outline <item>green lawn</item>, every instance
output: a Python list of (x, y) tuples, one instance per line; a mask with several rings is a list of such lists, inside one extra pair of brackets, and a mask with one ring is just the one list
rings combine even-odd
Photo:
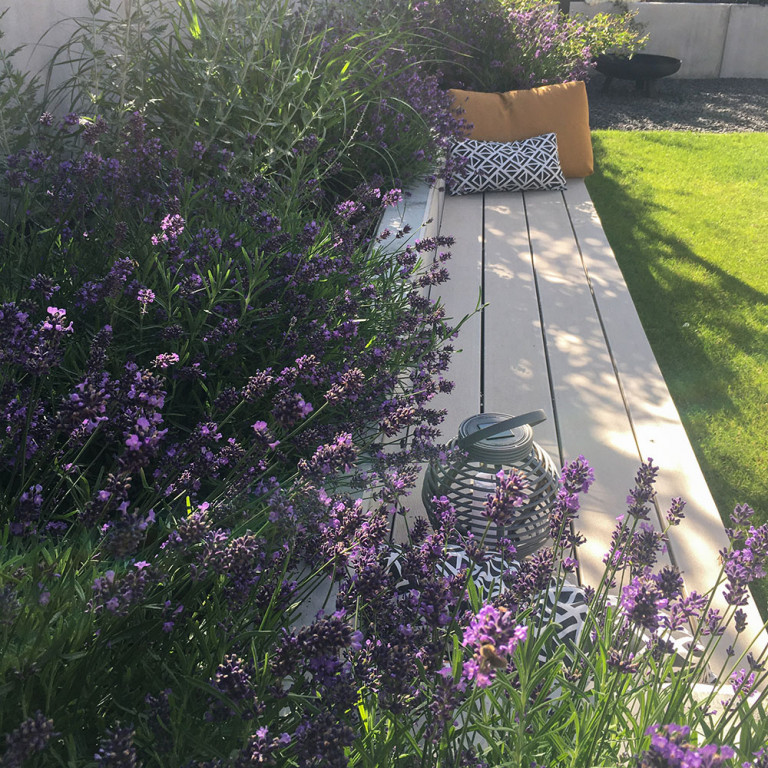
[[(727, 516), (736, 504), (747, 503), (755, 509), (761, 522), (768, 519), (768, 133), (718, 134), (594, 131), (596, 174), (586, 182), (631, 292), (647, 334), (722, 515)], [(755, 594), (765, 615), (768, 604), (768, 580), (764, 580)]]

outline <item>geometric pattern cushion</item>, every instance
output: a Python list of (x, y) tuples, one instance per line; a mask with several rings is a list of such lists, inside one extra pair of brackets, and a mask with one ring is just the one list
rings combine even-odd
[(456, 142), (452, 147), (451, 156), (455, 166), (448, 181), (449, 194), (458, 195), (488, 191), (563, 190), (566, 186), (565, 179), (559, 162), (556, 133), (547, 133), (520, 141), (502, 142), (467, 139)]
[[(488, 557), (483, 563), (473, 562), (464, 548), (456, 544), (446, 544), (444, 557), (439, 567), (441, 574), (445, 576), (454, 577), (466, 569), (471, 569), (471, 577), (479, 591), (487, 597), (494, 597), (499, 594), (502, 583), (503, 572), (510, 567), (503, 564), (500, 557)], [(401, 554), (401, 548), (395, 545), (391, 547), (387, 567), (396, 578), (395, 582), (397, 591), (405, 593), (418, 586), (403, 579), (400, 560)]]

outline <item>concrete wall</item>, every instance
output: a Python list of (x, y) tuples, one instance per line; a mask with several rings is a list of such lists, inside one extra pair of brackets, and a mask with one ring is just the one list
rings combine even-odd
[[(768, 6), (719, 4), (644, 2), (627, 2), (628, 9), (637, 12), (637, 20), (644, 25), (649, 38), (645, 52), (673, 56), (682, 60), (682, 67), (675, 77), (694, 78), (740, 77), (751, 78), (768, 78)], [(597, 3), (571, 2), (571, 14), (582, 13), (590, 17), (599, 12), (616, 12), (616, 6), (610, 2)]]
[(731, 5), (728, 32), (724, 50), (720, 77), (757, 77), (768, 78), (768, 6)]
[(7, 51), (20, 46), (26, 46), (13, 60), (16, 67), (34, 74), (45, 70), (57, 49), (68, 41), (76, 26), (69, 20), (75, 17), (90, 17), (88, 0), (9, 0), (4, 3), (0, 0), (0, 10), (8, 9), (0, 22), (0, 28), (4, 35), (0, 45)]

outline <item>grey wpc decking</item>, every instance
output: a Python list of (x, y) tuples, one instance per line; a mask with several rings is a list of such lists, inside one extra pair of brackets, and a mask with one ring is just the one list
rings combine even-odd
[[(607, 549), (617, 516), (625, 511), (626, 499), (641, 461), (650, 457), (659, 468), (656, 528), (674, 496), (687, 501), (683, 526), (670, 529), (668, 558), (681, 569), (687, 589), (702, 593), (711, 588), (719, 572), (718, 551), (728, 546), (724, 527), (638, 317), (622, 275), (582, 180), (569, 179), (566, 192), (490, 193), (451, 197), (436, 189), (423, 189), (383, 222), (390, 227), (409, 222), (419, 238), (438, 233), (454, 237), (449, 282), (438, 287), (448, 315), (456, 321), (473, 312), (481, 295), (485, 306), (462, 326), (448, 377), (457, 384), (451, 395), (441, 395), (433, 404), (448, 411), (442, 430), (446, 441), (455, 436), (460, 421), (476, 413), (497, 411), (514, 415), (542, 408), (549, 419), (535, 428), (535, 437), (559, 465), (583, 453), (595, 470), (596, 481), (583, 500), (577, 528), (588, 538), (579, 554), (581, 582), (596, 584), (603, 570), (602, 557)], [(746, 605), (750, 629), (736, 640), (737, 656), (746, 649), (762, 623), (755, 604)], [(411, 515), (424, 515), (418, 489), (411, 497)], [(728, 642), (722, 642), (713, 667), (719, 673)], [(765, 633), (759, 633), (757, 653), (765, 646)], [(724, 612), (727, 607), (720, 597), (713, 604)]]

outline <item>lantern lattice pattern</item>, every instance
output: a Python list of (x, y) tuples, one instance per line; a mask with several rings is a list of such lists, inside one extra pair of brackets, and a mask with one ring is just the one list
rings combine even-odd
[(434, 526), (438, 523), (434, 516), (432, 498), (446, 496), (455, 508), (457, 528), (464, 533), (472, 533), (479, 540), (486, 530), (488, 519), (483, 513), (488, 497), (496, 492), (497, 474), (502, 469), (507, 474), (515, 470), (527, 480), (525, 503), (516, 509), (512, 522), (504, 526), (491, 524), (485, 537), (486, 545), (493, 548), (501, 538), (509, 539), (516, 548), (519, 557), (523, 558), (543, 546), (549, 537), (549, 512), (558, 490), (557, 470), (549, 454), (534, 442), (532, 426), (547, 418), (542, 410), (515, 417), (497, 413), (484, 413), (466, 419), (459, 427), (459, 433), (450, 445), (464, 454), (449, 464), (431, 463), (426, 471), (421, 499)]

